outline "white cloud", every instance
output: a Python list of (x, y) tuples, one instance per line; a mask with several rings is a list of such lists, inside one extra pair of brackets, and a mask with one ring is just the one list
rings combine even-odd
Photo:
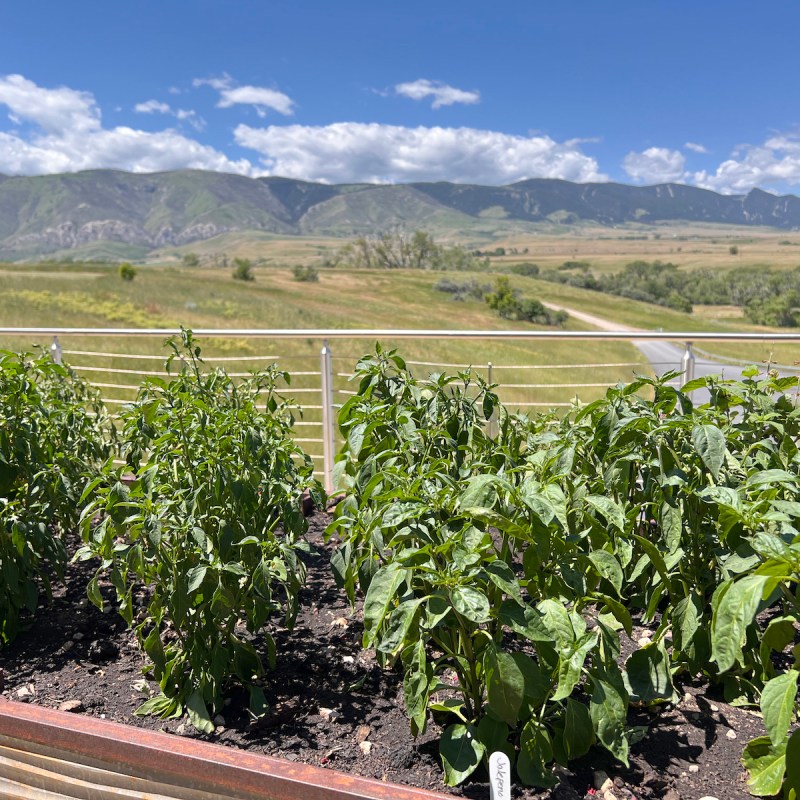
[(53, 89), (42, 88), (21, 75), (13, 74), (0, 77), (0, 104), (8, 107), (11, 117), (18, 125), (21, 120), (32, 122), (46, 131), (57, 132), (64, 129), (88, 131), (98, 129), (100, 125), (100, 113), (91, 94), (64, 87)]
[(285, 116), (293, 115), (294, 101), (282, 92), (269, 88), (246, 85), (242, 86), (235, 86), (232, 78), (225, 74), (222, 78), (200, 79), (195, 79), (192, 84), (196, 87), (207, 85), (218, 91), (220, 95), (217, 105), (218, 108), (229, 108), (235, 105), (252, 105), (261, 118), (266, 116), (269, 110), (275, 111)]
[(158, 113), (171, 115), (181, 121), (185, 121), (192, 125), (196, 130), (203, 130), (205, 126), (205, 122), (194, 110), (180, 109), (173, 109), (169, 104), (155, 100), (149, 100), (135, 105), (133, 110), (137, 113), (151, 114)]
[(633, 181), (651, 184), (679, 181), (685, 177), (685, 157), (679, 150), (671, 150), (667, 148), (651, 147), (642, 152), (631, 151), (623, 160), (623, 168)]
[(453, 87), (441, 82), (424, 79), (420, 79), (415, 81), (398, 84), (394, 87), (396, 93), (414, 100), (421, 100), (431, 97), (433, 98), (432, 108), (437, 109), (443, 106), (448, 106), (456, 103), (473, 104), (480, 102), (480, 93), (476, 91), (466, 91)]
[(709, 150), (703, 145), (698, 143), (690, 142), (686, 142), (684, 146), (687, 149), (695, 153), (702, 154), (708, 154)]
[(155, 100), (149, 100), (145, 102), (136, 104), (133, 110), (137, 113), (151, 114), (156, 113), (169, 114), (172, 110), (168, 104)]
[(49, 89), (41, 87), (21, 76), (0, 76), (0, 105), (5, 105), (19, 123), (26, 122), (35, 126), (31, 132), (0, 132), (0, 172), (8, 174), (42, 174), (98, 168), (114, 168), (138, 172), (191, 168), (250, 174), (254, 172), (252, 165), (247, 159), (232, 161), (224, 154), (170, 129), (156, 132), (148, 132), (122, 126), (109, 129), (102, 128), (100, 110), (92, 94), (67, 88)]
[(414, 128), (377, 124), (343, 122), (319, 127), (296, 125), (255, 128), (240, 124), (235, 131), (235, 139), (241, 146), (260, 152), (263, 164), (269, 173), (288, 177), (329, 182), (391, 182), (444, 180), (488, 184), (504, 184), (535, 177), (558, 178), (583, 182), (607, 180), (607, 176), (599, 172), (598, 163), (575, 146), (557, 142), (546, 136), (521, 137), (492, 131), (463, 128), (420, 127)]
[(784, 134), (770, 137), (760, 146), (747, 145), (739, 147), (732, 153), (732, 157), (721, 164), (714, 173), (698, 172), (692, 176), (693, 182), (700, 186), (726, 194), (744, 193), (757, 186), (764, 188), (772, 186), (789, 187), (800, 185), (800, 134)]

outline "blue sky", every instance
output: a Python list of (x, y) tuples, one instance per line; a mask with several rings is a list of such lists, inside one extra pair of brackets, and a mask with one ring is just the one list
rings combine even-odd
[(795, 0), (671, 0), (453, 1), (271, 0), (6, 0), (0, 7), (0, 173), (39, 174), (103, 167), (148, 171), (193, 167), (258, 175), (275, 174), (326, 182), (440, 180), (501, 184), (532, 177), (554, 177), (580, 181), (607, 180), (645, 184), (677, 180), (729, 193), (760, 187), (773, 192), (800, 192), (800, 4)]

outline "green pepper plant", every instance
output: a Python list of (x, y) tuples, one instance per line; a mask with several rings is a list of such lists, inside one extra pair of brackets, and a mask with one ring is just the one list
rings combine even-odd
[[(175, 717), (187, 710), (191, 721), (199, 730), (210, 731), (230, 681), (237, 681), (249, 689), (251, 713), (264, 714), (263, 663), (256, 647), (260, 635), (271, 663), (275, 657), (275, 642), (264, 626), (275, 612), (282, 611), (287, 625), (292, 626), (298, 610), (298, 595), (306, 572), (299, 553), (307, 547), (303, 538), (307, 525), (302, 510), (302, 493), (308, 489), (321, 504), (321, 490), (312, 475), (313, 463), (292, 440), (293, 408), (278, 397), (277, 385), (290, 377), (273, 366), (237, 383), (221, 369), (206, 370), (191, 331), (183, 330), (180, 340), (169, 339), (168, 380), (150, 380), (142, 386), (135, 402), (123, 409), (122, 441), (128, 464), (124, 470), (109, 470), (86, 490), (95, 497), (84, 513), (81, 558), (100, 557), (103, 561), (88, 590), (91, 600), (102, 607), (98, 578), (108, 573), (118, 596), (120, 613), (135, 630), (162, 690), (137, 711)], [(140, 587), (151, 587), (147, 607), (138, 614), (132, 597)], [(134, 473), (131, 482), (122, 480), (125, 469)], [(91, 524), (98, 513), (102, 518), (98, 525)]]
[(21, 613), (33, 614), (38, 606), (40, 592), (50, 595), (52, 579), (62, 577), (67, 558), (64, 536), (77, 525), (80, 499), (84, 484), (96, 472), (113, 451), (113, 430), (105, 410), (96, 393), (68, 367), (54, 363), (46, 352), (35, 355), (0, 351), (0, 577), (0, 643), (11, 641), (19, 631)]
[[(491, 387), (467, 373), (416, 380), (397, 353), (378, 350), (361, 361), (357, 370), (358, 392), (342, 409), (338, 420), (347, 441), (337, 463), (338, 480), (347, 492), (328, 531), (342, 540), (331, 561), (334, 573), (353, 601), (357, 587), (364, 592), (364, 647), (374, 647), (383, 664), (402, 663), (405, 701), (414, 734), (425, 728), (430, 712), (450, 718), (439, 743), (446, 783), (454, 785), (466, 779), (495, 750), (507, 751), (524, 783), (549, 786), (555, 781), (549, 764), (583, 755), (596, 740), (626, 761), (628, 691), (616, 661), (620, 645), (611, 613), (591, 630), (581, 612), (588, 602), (563, 580), (532, 577), (535, 548), (564, 535), (554, 491), (518, 480), (526, 461), (527, 439), (524, 422), (504, 413)], [(498, 439), (488, 437), (486, 422), (498, 413)], [(551, 549), (553, 560), (571, 548), (561, 541)], [(575, 551), (575, 569), (591, 569), (591, 560), (579, 564)], [(609, 596), (606, 604), (619, 612), (620, 604)]]

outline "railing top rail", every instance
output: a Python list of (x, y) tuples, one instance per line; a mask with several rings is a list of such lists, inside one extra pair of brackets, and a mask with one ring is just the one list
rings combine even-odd
[[(372, 339), (376, 338), (397, 339), (474, 339), (495, 340), (512, 339), (549, 340), (597, 340), (636, 341), (651, 340), (693, 342), (706, 341), (742, 341), (800, 342), (800, 332), (786, 333), (659, 331), (568, 331), (412, 329), (256, 329), (193, 329), (195, 336), (234, 337), (286, 339), (298, 338), (327, 339)], [(124, 328), (0, 327), (0, 335), (93, 336), (127, 336), (138, 337), (179, 335), (181, 330), (174, 328)]]

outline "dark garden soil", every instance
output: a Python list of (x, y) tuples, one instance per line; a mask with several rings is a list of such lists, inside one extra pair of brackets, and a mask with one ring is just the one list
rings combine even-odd
[[(345, 596), (335, 587), (328, 566), (328, 547), (321, 538), (329, 517), (320, 513), (310, 518), (309, 540), (315, 553), (309, 557), (309, 580), (302, 597), (302, 610), (293, 632), (274, 626), (279, 662), (264, 683), (271, 710), (266, 718), (252, 724), (244, 692), (232, 694), (211, 735), (198, 734), (185, 719), (171, 720), (135, 717), (133, 711), (158, 687), (142, 673), (145, 662), (132, 635), (109, 605), (103, 614), (86, 600), (85, 587), (94, 567), (88, 563), (68, 566), (66, 586), (58, 587), (52, 604), (40, 609), (33, 626), (0, 654), (0, 690), (9, 698), (204, 740), (393, 782), (445, 792), (436, 744), (440, 729), (432, 722), (425, 735), (413, 740), (403, 708), (400, 673), (382, 672), (371, 653), (362, 651), (360, 609), (351, 610)], [(515, 797), (572, 800), (580, 798), (693, 800), (708, 797), (730, 800), (749, 798), (739, 757), (745, 743), (764, 732), (759, 717), (726, 704), (702, 686), (680, 686), (681, 701), (652, 712), (632, 711), (630, 724), (648, 726), (646, 734), (633, 748), (628, 769), (599, 748), (561, 772), (559, 785), (551, 791), (515, 789)], [(485, 774), (452, 793), (471, 798), (489, 798)], [(104, 595), (111, 601), (113, 592), (105, 586)], [(647, 632), (635, 630), (634, 639)]]

